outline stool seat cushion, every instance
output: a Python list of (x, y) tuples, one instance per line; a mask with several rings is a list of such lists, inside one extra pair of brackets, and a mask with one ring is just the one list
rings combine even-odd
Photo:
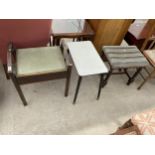
[(16, 69), (16, 76), (19, 77), (28, 76), (45, 74), (50, 73), (65, 71), (67, 70), (67, 67), (62, 54), (60, 47), (40, 47), (38, 48), (34, 48), (18, 49), (17, 51), (16, 60), (17, 58)]
[(102, 48), (104, 53), (108, 60), (108, 61), (113, 69), (124, 68), (128, 68), (143, 67), (147, 66), (149, 64), (147, 60), (139, 50), (136, 46), (124, 46), (126, 47), (120, 46), (103, 46), (103, 48)]

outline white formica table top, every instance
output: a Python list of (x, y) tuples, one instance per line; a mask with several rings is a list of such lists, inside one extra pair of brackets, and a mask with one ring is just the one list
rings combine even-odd
[(91, 41), (82, 41), (78, 42), (71, 42), (67, 43), (67, 45), (68, 47), (72, 58), (75, 66), (79, 75), (82, 76), (92, 75), (106, 73), (108, 72), (108, 69), (100, 57), (94, 46)]

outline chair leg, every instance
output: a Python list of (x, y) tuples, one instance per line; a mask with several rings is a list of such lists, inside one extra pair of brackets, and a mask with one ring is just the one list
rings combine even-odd
[(71, 65), (69, 66), (68, 67), (66, 80), (65, 93), (65, 97), (69, 96), (68, 95), (69, 90), (70, 80), (72, 67)]
[(149, 75), (140, 85), (137, 89), (140, 90), (145, 83), (150, 79), (155, 72), (155, 70), (153, 70)]
[(27, 104), (27, 102), (20, 87), (16, 78), (14, 75), (11, 75), (11, 78), (18, 93), (22, 101), (24, 106), (28, 105)]
[(4, 71), (7, 79), (8, 81), (10, 78), (10, 77), (7, 72), (7, 65), (5, 64), (3, 64)]
[[(128, 76), (129, 78), (127, 84), (128, 85), (130, 85), (135, 79), (140, 72), (141, 72), (142, 68), (138, 68), (137, 70), (132, 77)], [(127, 73), (127, 72), (126, 71), (126, 73)]]

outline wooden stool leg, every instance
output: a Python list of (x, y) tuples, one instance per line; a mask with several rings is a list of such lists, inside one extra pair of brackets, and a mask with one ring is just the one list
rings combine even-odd
[(14, 75), (11, 75), (11, 78), (18, 93), (22, 101), (24, 106), (28, 105), (27, 104), (27, 102), (20, 87), (16, 78)]
[(10, 78), (10, 77), (7, 72), (7, 65), (5, 64), (3, 64), (4, 71), (7, 79), (8, 81)]
[(153, 70), (149, 75), (140, 85), (137, 89), (140, 90), (145, 83), (150, 79), (155, 72), (155, 70)]
[(138, 68), (137, 70), (132, 77), (130, 77), (127, 83), (127, 85), (130, 85), (135, 79), (142, 69), (143, 68)]
[(66, 81), (65, 94), (66, 98), (68, 96), (69, 88), (70, 80), (71, 74), (72, 66), (68, 66), (67, 74)]

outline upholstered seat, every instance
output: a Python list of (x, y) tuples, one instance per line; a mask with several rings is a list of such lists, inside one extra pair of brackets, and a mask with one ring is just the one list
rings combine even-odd
[(146, 50), (144, 51), (144, 55), (145, 55), (148, 60), (149, 58), (149, 60), (154, 67), (155, 67), (155, 49), (151, 50)]
[(129, 46), (125, 47), (117, 46), (103, 46), (103, 49), (104, 53), (106, 56), (111, 65), (111, 66), (113, 69), (122, 68), (130, 68), (134, 67), (132, 68), (139, 67), (144, 67), (148, 65), (148, 61), (146, 59), (139, 50), (136, 46)]
[(16, 54), (17, 54), (16, 72), (16, 76), (19, 77), (45, 74), (48, 73), (60, 72), (68, 70), (62, 54), (60, 47), (40, 47), (38, 48), (34, 48), (18, 49)]

